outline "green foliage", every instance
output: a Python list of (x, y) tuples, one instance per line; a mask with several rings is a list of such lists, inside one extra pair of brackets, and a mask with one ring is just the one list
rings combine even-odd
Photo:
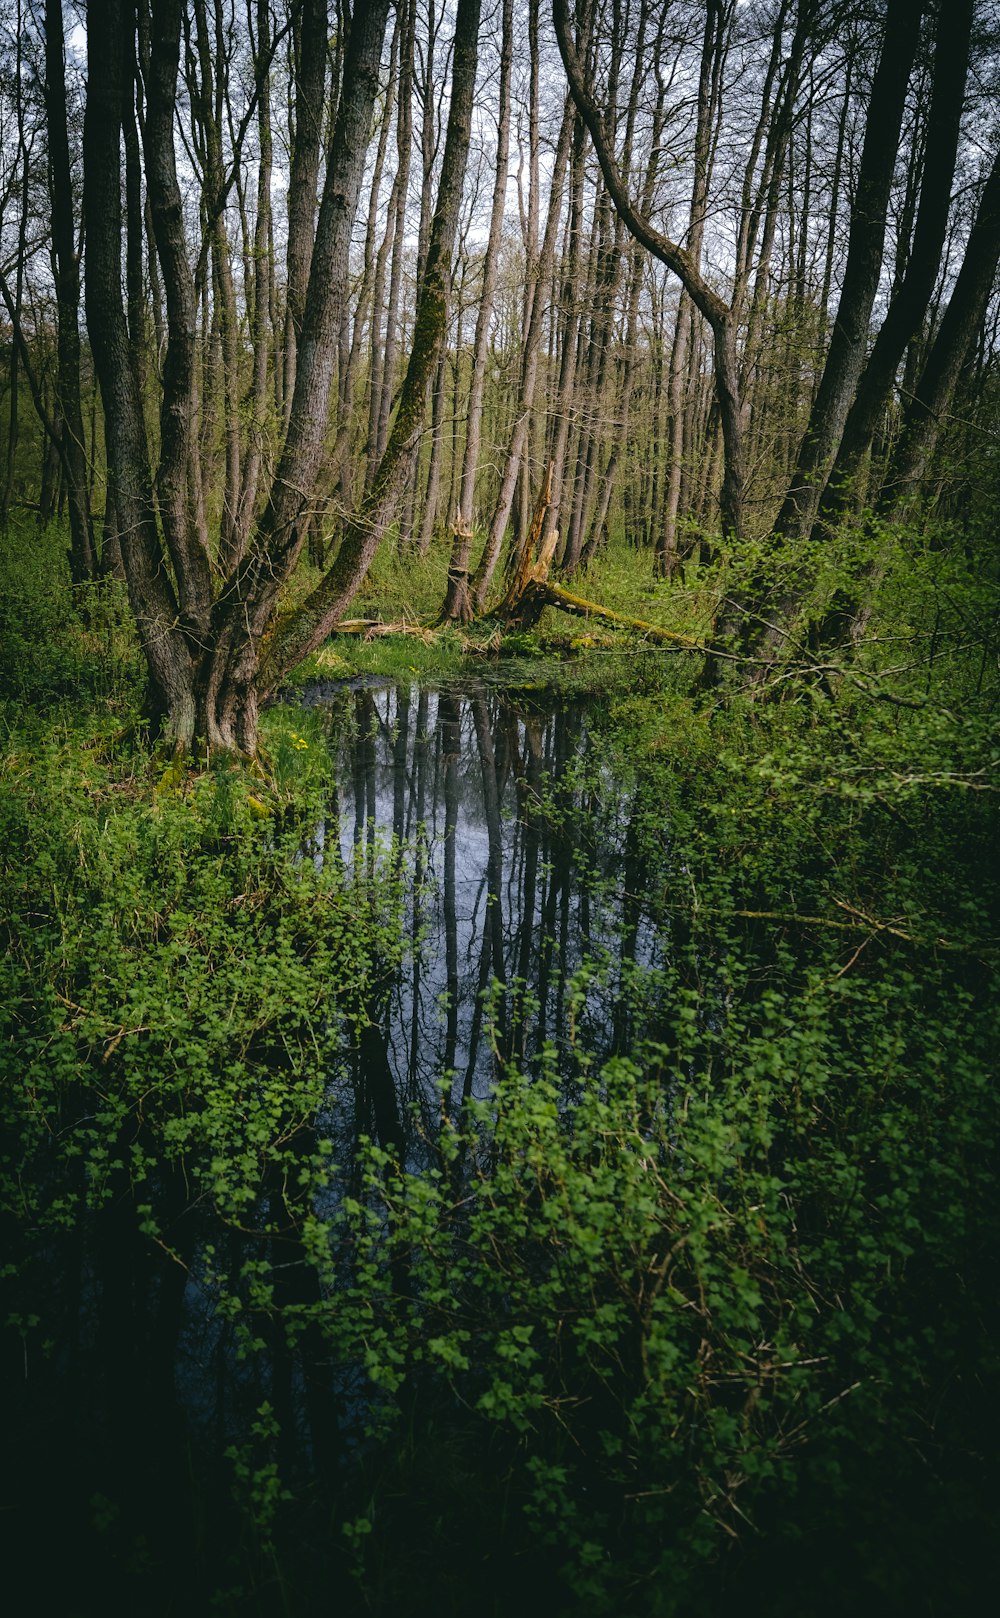
[[(914, 917), (916, 870), (895, 850), (917, 950), (870, 932), (838, 934), (835, 912), (792, 952), (785, 941), (798, 920), (788, 896), (773, 954), (738, 917), (750, 846), (758, 902), (776, 907), (793, 872), (814, 907), (829, 875), (809, 881), (803, 853), (817, 834), (751, 780), (707, 819), (704, 792), (686, 823), (670, 793), (670, 825), (695, 897), (686, 940), (653, 979), (633, 982), (633, 994), (668, 1007), (667, 1024), (597, 1074), (582, 1047), (570, 1082), (555, 1050), (530, 1074), (508, 1068), (494, 1096), (441, 1135), (436, 1169), (389, 1177), (379, 1153), (368, 1158), (365, 1195), (343, 1204), (349, 1246), (366, 1253), (365, 1272), (323, 1324), (345, 1359), (365, 1343), (374, 1429), (385, 1441), (410, 1408), (475, 1413), (453, 1421), (470, 1470), (483, 1452), (498, 1458), (527, 1541), (551, 1555), (575, 1612), (693, 1612), (704, 1594), (704, 1567), (757, 1528), (779, 1542), (818, 1507), (851, 1523), (878, 1509), (894, 1475), (911, 1477), (911, 1446), (934, 1441), (939, 1470), (922, 1511), (950, 1511), (950, 1475), (976, 1433), (977, 1395), (934, 1425), (957, 1359), (971, 1387), (997, 1387), (997, 1351), (982, 1311), (998, 1232), (994, 1177), (998, 1103), (989, 1075), (998, 1022), (977, 957), (986, 916), (960, 863), (950, 873), (950, 892), (921, 896), (935, 914)], [(969, 950), (956, 972), (946, 955), (929, 959), (939, 922)], [(863, 815), (870, 838), (883, 806), (828, 798), (833, 815)], [(394, 1515), (368, 1547), (375, 1564), (401, 1529)], [(854, 881), (867, 877), (854, 827)], [(462, 1532), (486, 1532), (468, 1505)], [(690, 767), (709, 771), (699, 735)], [(866, 1577), (876, 1578), (877, 1553), (866, 1550)]]
[(120, 714), (129, 714), (142, 688), (142, 664), (123, 586), (110, 581), (76, 590), (70, 585), (67, 559), (68, 535), (55, 524), (43, 529), (26, 521), (14, 523), (0, 536), (0, 704), (4, 706), (27, 703), (46, 708), (68, 699), (74, 703), (90, 695)]
[[(7, 933), (3, 978), (4, 1106), (9, 1138), (4, 1163), (8, 1191), (22, 1161), (60, 1130), (63, 1156), (81, 1159), (78, 1198), (95, 1208), (127, 1186), (139, 1200), (158, 1162), (181, 1162), (224, 1218), (238, 1218), (303, 1123), (317, 1112), (346, 1026), (365, 1022), (368, 997), (399, 956), (399, 878), (342, 871), (339, 855), (310, 848), (329, 768), (315, 716), (282, 717), (269, 730), (277, 777), (271, 788), (230, 768), (195, 778), (135, 778), (135, 758), (111, 750), (110, 759), (78, 731), (54, 735), (42, 753), (10, 752), (0, 810), (6, 859), (0, 876)], [(17, 1191), (30, 1218), (64, 1225), (78, 1215), (72, 1199), (49, 1204), (23, 1184)], [(157, 1235), (152, 1204), (142, 1228)]]

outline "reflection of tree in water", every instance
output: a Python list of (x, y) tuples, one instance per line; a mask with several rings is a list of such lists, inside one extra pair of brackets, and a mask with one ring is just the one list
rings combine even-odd
[(663, 958), (664, 938), (650, 916), (633, 798), (590, 760), (584, 710), (577, 704), (542, 710), (494, 692), (418, 694), (402, 689), (356, 693), (353, 736), (343, 752), (353, 771), (354, 824), (339, 829), (344, 858), (362, 847), (373, 860), (380, 841), (406, 842), (408, 959), (368, 1010), (372, 1021), (354, 1055), (357, 1126), (418, 1167), (438, 1125), (442, 1103), (452, 1111), (473, 1096), (485, 1096), (500, 1063), (530, 1064), (552, 1040), (567, 1058), (571, 1038), (582, 1039), (594, 1059), (628, 1048), (636, 1033), (629, 989), (632, 965), (650, 969)]

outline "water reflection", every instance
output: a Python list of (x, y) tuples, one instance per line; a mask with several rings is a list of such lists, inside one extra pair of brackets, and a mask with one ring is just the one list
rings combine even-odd
[[(411, 875), (406, 907), (407, 961), (370, 1010), (372, 1022), (352, 1056), (358, 1126), (411, 1159), (445, 1107), (453, 1116), (469, 1097), (485, 1098), (501, 1063), (529, 1066), (552, 1041), (568, 1066), (572, 1044), (586, 1049), (596, 1061), (634, 1042), (636, 1006), (636, 973), (654, 983), (669, 941), (646, 899), (631, 798), (590, 756), (586, 710), (580, 703), (543, 705), (489, 690), (434, 693), (402, 687), (354, 692), (351, 724), (341, 750), (338, 800), (321, 834), (327, 857), (335, 846), (346, 866), (356, 859), (403, 859)], [(413, 1114), (421, 1123), (416, 1135), (407, 1122)]]

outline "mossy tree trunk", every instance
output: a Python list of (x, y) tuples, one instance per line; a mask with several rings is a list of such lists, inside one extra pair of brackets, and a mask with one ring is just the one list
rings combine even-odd
[[(89, 77), (84, 137), (87, 319), (103, 400), (111, 503), (130, 598), (150, 674), (150, 708), (176, 750), (255, 752), (260, 699), (305, 654), (324, 639), (359, 586), (388, 526), (419, 440), (429, 379), (435, 370), (445, 329), (449, 275), (469, 144), (478, 51), (480, 0), (458, 0), (449, 117), (438, 193), (418, 296), (411, 354), (395, 420), (370, 493), (346, 527), (331, 569), (297, 612), (275, 632), (280, 598), (307, 538), (327, 443), (340, 337), (349, 288), (349, 251), (375, 106), (389, 0), (357, 0), (353, 11), (295, 353), (293, 391), (276, 471), (247, 541), (234, 535), (229, 504), (217, 545), (209, 542), (192, 492), (197, 451), (196, 283), (189, 258), (174, 145), (183, 10), (181, 0), (152, 0), (143, 154), (158, 264), (166, 302), (166, 347), (162, 370), (159, 465), (153, 473), (146, 432), (138, 354), (122, 302), (121, 134), (137, 20), (134, 0), (94, 0), (88, 10)], [(301, 72), (303, 140), (314, 139), (316, 76)], [(218, 208), (218, 184), (207, 205)], [(301, 188), (308, 194), (310, 161)]]

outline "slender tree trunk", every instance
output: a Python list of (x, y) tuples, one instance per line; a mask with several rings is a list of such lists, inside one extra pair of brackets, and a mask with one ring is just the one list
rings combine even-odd
[(468, 571), (473, 530), (475, 486), (480, 450), (486, 373), (508, 178), (510, 111), (510, 83), (513, 54), (513, 0), (502, 0), (502, 28), (496, 162), (490, 221), (474, 340), (471, 377), (467, 405), (467, 427), (459, 499), (446, 596), (441, 615), (442, 621), (470, 622), (473, 612), (469, 589)]
[(774, 533), (790, 539), (808, 535), (863, 367), (871, 314), (881, 272), (887, 207), (909, 78), (917, 48), (923, 5), (912, 0), (888, 0), (883, 45), (871, 92), (857, 189), (852, 213), (844, 280), (831, 342), (820, 386), (785, 499), (774, 525)]
[[(720, 61), (726, 52), (733, 9), (717, 0), (710, 0), (706, 7), (699, 80), (693, 180), (686, 247), (695, 272), (700, 272), (711, 172), (710, 160), (712, 131), (721, 101), (718, 92)], [(661, 577), (671, 577), (677, 556), (677, 530), (684, 465), (685, 422), (690, 420), (690, 410), (684, 407), (691, 394), (688, 373), (690, 361), (694, 306), (686, 291), (682, 291), (668, 378), (668, 403), (670, 468), (663, 525), (656, 545), (656, 568)]]
[(441, 466), (444, 436), (445, 378), (446, 356), (443, 344), (432, 386), (430, 445), (430, 456), (418, 545), (418, 552), (421, 558), (425, 558), (429, 552), (439, 511), (441, 486)]
[(242, 551), (238, 514), (241, 479), (241, 379), (239, 322), (225, 213), (225, 182), (221, 116), (229, 69), (218, 15), (214, 41), (210, 32), (206, 0), (196, 0), (194, 9), (199, 75), (192, 98), (198, 113), (205, 149), (213, 294), (219, 322), (223, 403), (223, 434), (225, 450), (225, 471), (219, 545), (219, 568), (226, 575), (239, 561)]
[(60, 447), (68, 503), (71, 538), (70, 560), (72, 580), (79, 583), (96, 576), (96, 554), (91, 515), (81, 397), (79, 319), (80, 273), (75, 241), (75, 227), (67, 125), (64, 34), (61, 0), (46, 0), (45, 23), (46, 43), (46, 105), (49, 148), (49, 170), (52, 213), (53, 262), (57, 307), (58, 375), (59, 409), (63, 424)]
[(163, 535), (177, 575), (177, 597), (183, 627), (195, 644), (203, 644), (208, 630), (212, 596), (211, 571), (207, 548), (190, 501), (190, 463), (195, 454), (196, 310), (193, 278), (188, 260), (181, 193), (177, 175), (173, 131), (180, 44), (182, 0), (154, 0), (151, 10), (152, 30), (145, 127), (146, 169), (154, 232), (167, 298), (167, 347), (163, 365), (160, 425), (160, 458), (156, 484)]
[[(562, 317), (559, 346), (559, 368), (554, 408), (550, 410), (550, 441), (547, 454), (552, 471), (551, 478), (552, 497), (549, 503), (543, 542), (556, 531), (563, 503), (566, 466), (577, 364), (580, 323), (579, 268), (583, 213), (583, 190), (584, 126), (577, 117), (570, 173), (569, 207), (560, 299)], [(597, 239), (592, 236), (592, 250)]]
[(724, 531), (738, 537), (743, 526), (744, 453), (737, 345), (737, 326), (734, 311), (708, 286), (688, 252), (653, 227), (650, 222), (633, 204), (622, 176), (605, 123), (588, 86), (586, 73), (570, 30), (567, 0), (552, 0), (556, 32), (573, 99), (590, 132), (606, 184), (616, 206), (636, 240), (678, 276), (695, 305), (713, 331), (715, 378), (725, 445), (725, 466), (720, 504)]
[[(394, 232), (386, 323), (386, 335), (376, 425), (374, 466), (381, 461), (388, 439), (390, 415), (397, 381), (397, 370), (400, 347), (400, 307), (406, 236), (405, 226), (412, 138), (412, 90), (416, 20), (416, 0), (410, 0), (403, 19), (400, 52), (399, 104), (397, 126), (397, 170), (393, 189)], [(429, 86), (425, 94), (432, 95)]]
[[(236, 555), (243, 555), (254, 519), (263, 464), (269, 400), (270, 324), (269, 269), (271, 262), (271, 212), (272, 144), (269, 76), (258, 67), (258, 119), (259, 157), (256, 212), (253, 241), (251, 329), (252, 375), (245, 411), (248, 418), (249, 434), (238, 501), (235, 540)], [(256, 62), (263, 65), (270, 53), (270, 13), (268, 0), (256, 0)], [(252, 12), (248, 17), (248, 31), (252, 20)], [(248, 13), (253, 2), (248, 0)]]
[[(15, 171), (20, 167), (19, 214), (14, 294), (10, 320), (17, 333), (21, 332), (22, 305), (29, 211), (30, 164), (27, 148), (21, 53), (17, 52), (15, 68), (15, 104), (17, 123), (17, 141)], [(2, 496), (0, 500), (0, 529), (6, 530), (14, 493), (16, 458), (19, 435), (19, 374), (22, 344), (16, 339), (11, 341), (9, 367), (9, 406), (6, 463)], [(20, 32), (21, 20), (19, 0), (17, 25)]]
[(302, 0), (301, 9), (295, 12), (295, 120), (287, 206), (288, 228), (286, 255), (287, 273), (287, 298), (284, 355), (283, 392), (287, 418), (293, 396), (298, 345), (300, 341), (315, 230), (324, 91), (326, 82), (328, 13), (328, 0)]
[(563, 178), (574, 121), (571, 103), (567, 100), (553, 167), (548, 215), (529, 318), (523, 344), (519, 390), (515, 418), (496, 503), (481, 558), (472, 582), (472, 598), (476, 610), (481, 611), (501, 552), (526, 443), (539, 365), (545, 293), (551, 274), (562, 201)]

